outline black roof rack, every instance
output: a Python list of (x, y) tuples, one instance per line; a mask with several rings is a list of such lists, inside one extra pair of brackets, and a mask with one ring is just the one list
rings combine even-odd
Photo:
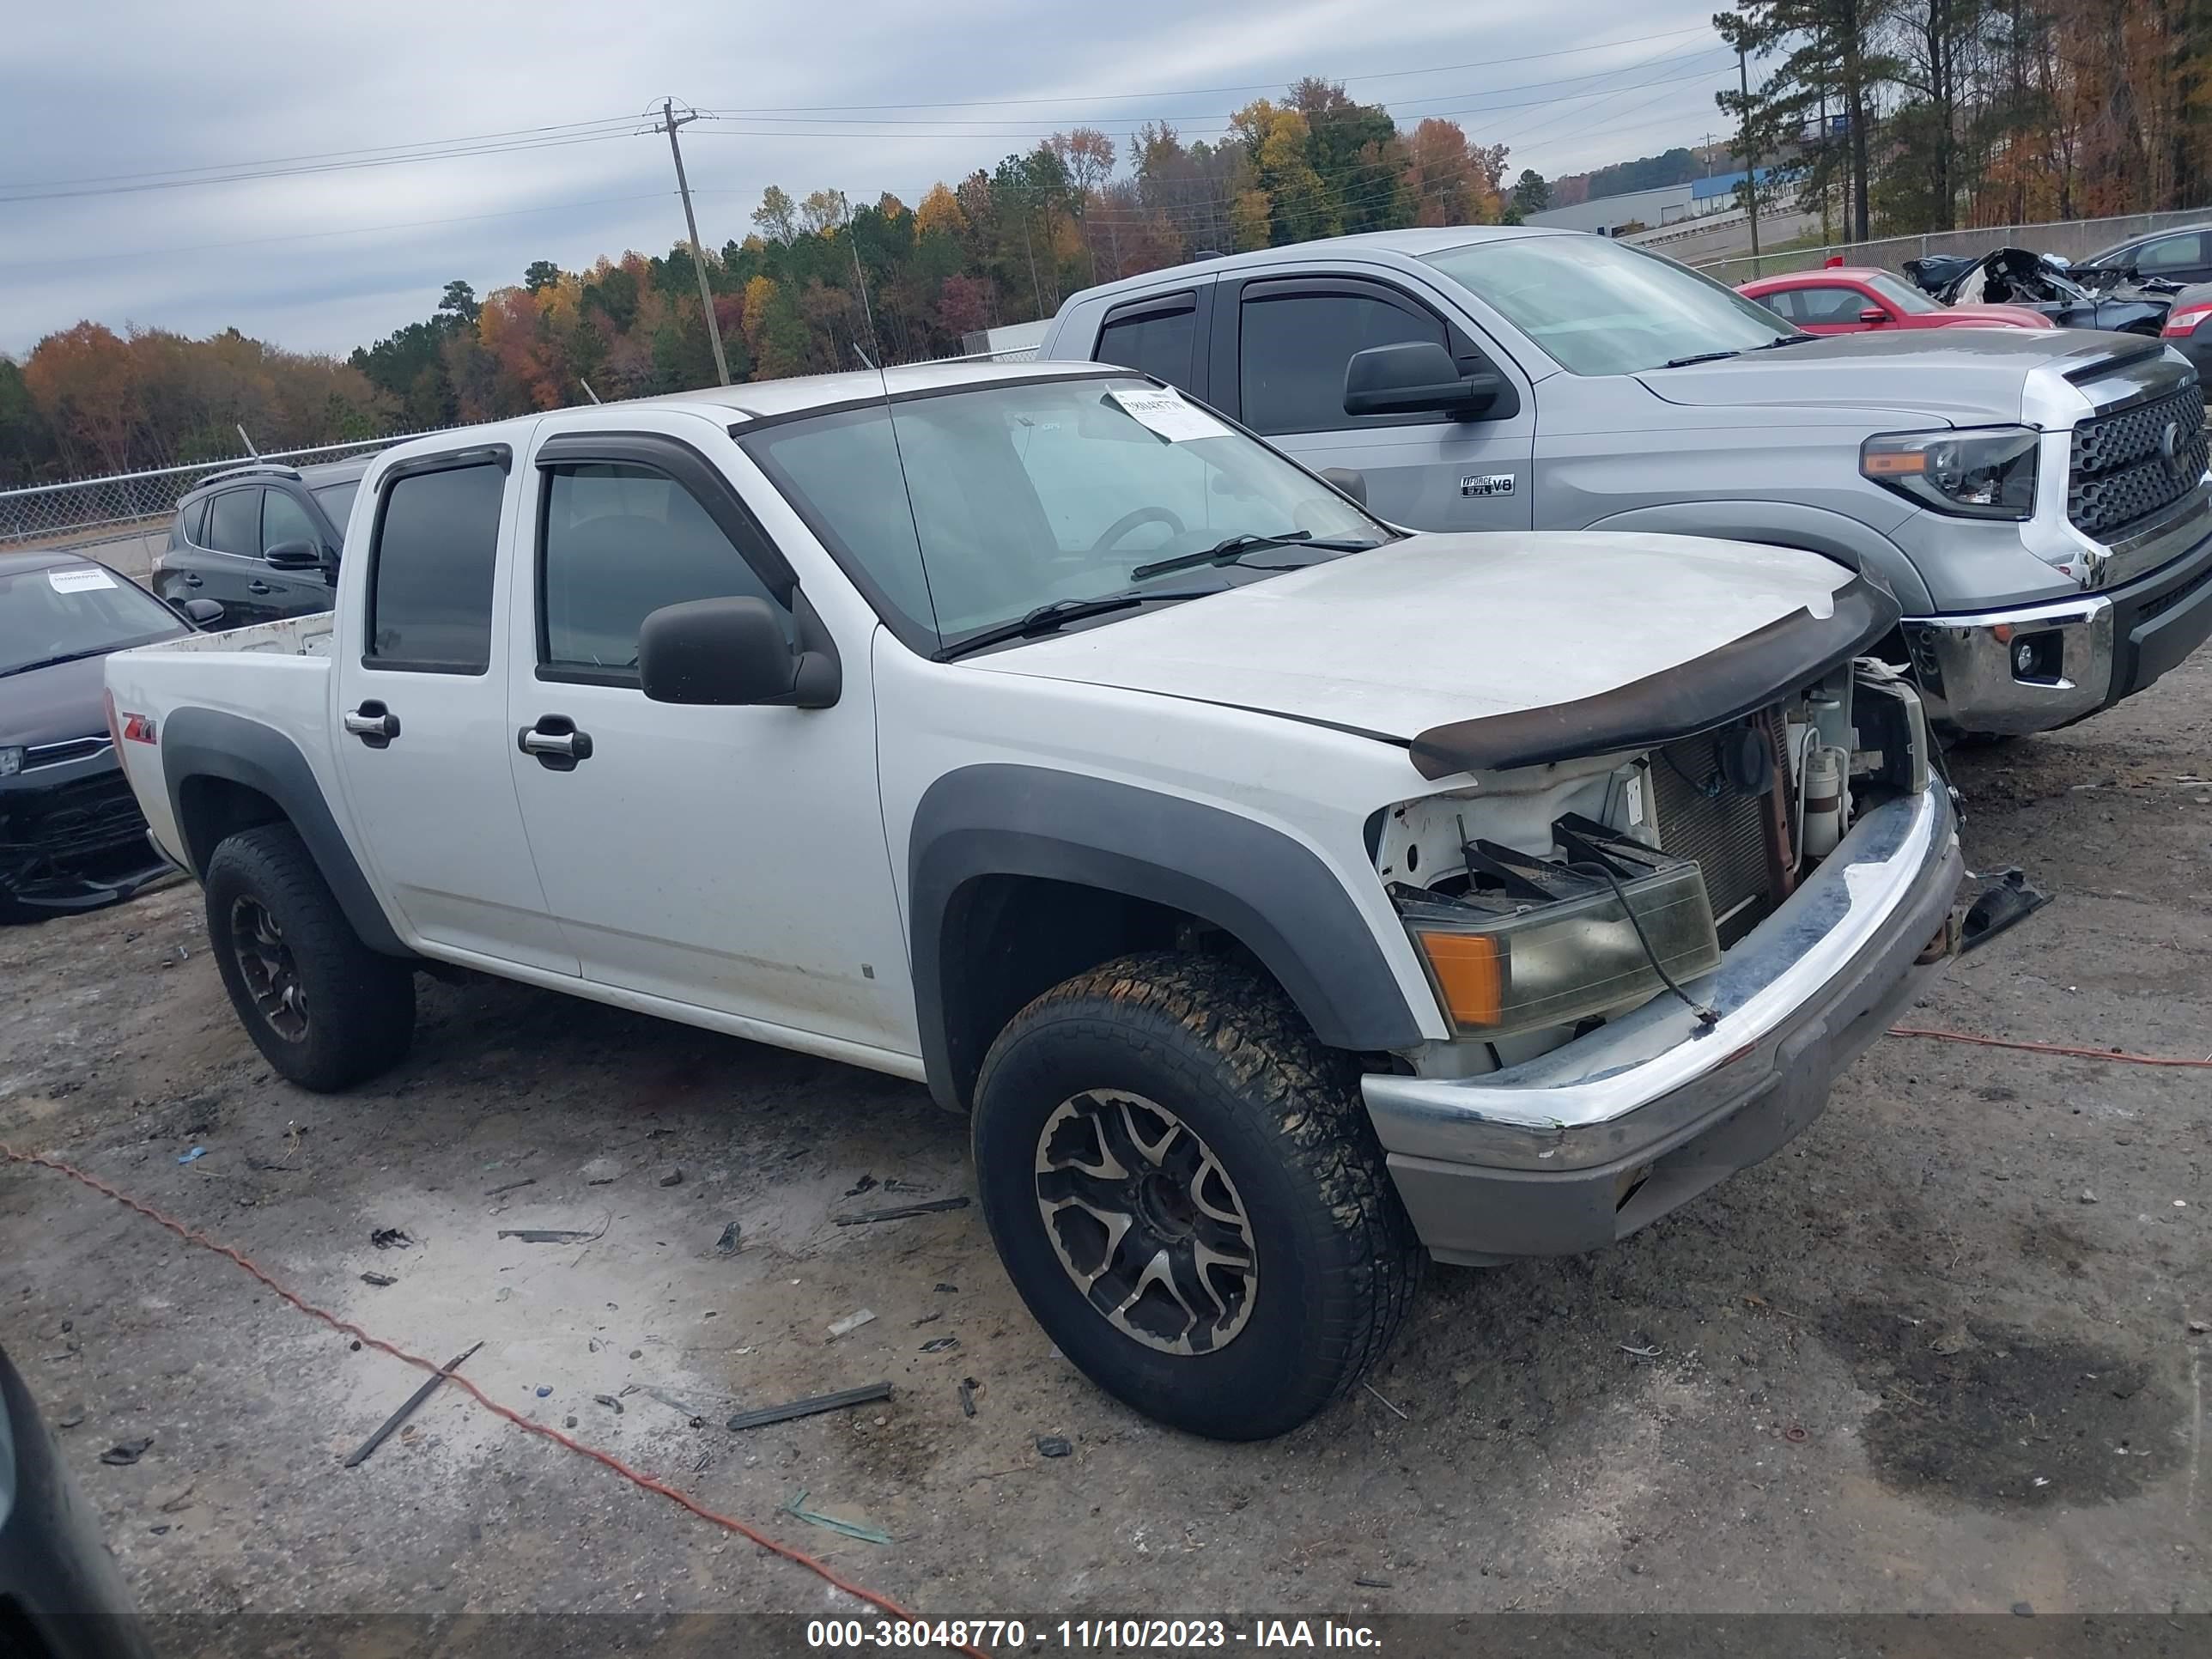
[(274, 477), (299, 481), (301, 476), (297, 470), (269, 463), (256, 462), (228, 469), (209, 476), (198, 481), (192, 488), (196, 490), (214, 483), (247, 476)]

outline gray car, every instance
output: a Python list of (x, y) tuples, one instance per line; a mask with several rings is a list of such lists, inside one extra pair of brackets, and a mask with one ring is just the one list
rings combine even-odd
[(1212, 259), (1083, 291), (1061, 306), (1039, 356), (1116, 362), (1181, 386), (1317, 469), (1346, 469), (1385, 518), (1424, 530), (1599, 529), (1696, 534), (1808, 548), (1877, 574), (1896, 594), (1906, 617), (1887, 652), (1914, 670), (1933, 714), (1952, 730), (2016, 735), (2074, 722), (2153, 683), (2212, 632), (2212, 491), (2196, 370), (2160, 341), (2076, 331), (1948, 330), (1814, 338), (1699, 273), (1608, 239), (1538, 228), (1458, 227), (1351, 237)]

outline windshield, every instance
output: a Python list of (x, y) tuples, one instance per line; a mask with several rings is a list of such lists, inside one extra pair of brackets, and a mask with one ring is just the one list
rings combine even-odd
[[(1282, 457), (1181, 396), (1132, 376), (1002, 383), (902, 400), (893, 412), (879, 404), (791, 422), (743, 439), (744, 447), (904, 639), (933, 650), (1055, 603), (1160, 589), (1221, 588), (1335, 554), (1297, 540), (1376, 545), (1395, 534)], [(1237, 536), (1294, 539), (1245, 551), (1236, 564), (1202, 564), (1173, 582), (1145, 581), (1139, 567), (1212, 549)]]
[(313, 494), (334, 527), (343, 536), (360, 481), (356, 479), (313, 488)]
[(1743, 350), (1769, 343), (1789, 331), (1774, 313), (1711, 279), (1665, 258), (1592, 234), (1555, 234), (1484, 241), (1425, 256), (1423, 259), (1492, 306), (1571, 374), (1595, 376), (1638, 373), (1688, 357)]
[(172, 611), (139, 588), (95, 563), (74, 563), (0, 574), (0, 676), (59, 660), (96, 654), (171, 636), (184, 631), (184, 626)]
[(1878, 271), (1865, 278), (1865, 285), (1872, 289), (1896, 312), (1909, 314), (1924, 314), (1946, 309), (1938, 301), (1898, 276), (1886, 271)]

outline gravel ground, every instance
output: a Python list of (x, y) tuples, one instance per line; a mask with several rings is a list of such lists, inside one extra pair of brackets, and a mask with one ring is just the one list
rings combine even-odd
[[(238, 1247), (341, 1317), (440, 1360), (482, 1340), (465, 1372), (494, 1397), (770, 1531), (926, 1613), (1666, 1612), (2205, 1612), (2212, 1595), (2200, 1438), (2209, 1316), (2208, 1075), (1903, 1039), (1880, 1043), (1839, 1085), (1829, 1112), (1786, 1152), (1611, 1251), (1486, 1272), (1439, 1270), (1373, 1385), (1280, 1442), (1231, 1448), (1167, 1433), (1100, 1396), (1054, 1353), (1010, 1292), (973, 1209), (872, 1226), (833, 1224), (854, 1208), (969, 1192), (963, 1127), (902, 1083), (518, 988), (428, 985), (414, 1058), (374, 1087), (326, 1099), (275, 1082), (236, 1026), (204, 950), (196, 890), (177, 885), (111, 912), (0, 933), (0, 1137), (66, 1158)], [(337, 1463), (421, 1379), (287, 1308), (236, 1268), (50, 1172), (0, 1166), (0, 1338), (25, 1372), (149, 1613), (854, 1611), (811, 1577), (446, 1390), (359, 1470)], [(2212, 658), (2203, 656), (2150, 693), (2069, 733), (1956, 755), (1972, 868), (2024, 865), (2054, 902), (1953, 971), (1911, 1020), (1975, 1032), (2175, 1055), (2212, 1050)], [(730, 1410), (885, 1378), (888, 1403), (738, 1434), (720, 1425)], [(806, 1507), (882, 1528), (889, 1546), (848, 1539), (781, 1511), (803, 1491)], [(526, 1227), (589, 1233), (562, 1245), (501, 1236)], [(103, 1465), (103, 1449), (150, 1437), (135, 1465)], [(865, 1308), (874, 1319), (833, 1340), (830, 1325)]]

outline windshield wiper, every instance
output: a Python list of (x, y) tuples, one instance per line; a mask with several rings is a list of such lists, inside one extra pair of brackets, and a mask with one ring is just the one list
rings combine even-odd
[(1143, 580), (1153, 576), (1203, 566), (1234, 563), (1247, 553), (1261, 548), (1288, 545), (1340, 552), (1367, 550), (1378, 542), (1315, 539), (1310, 532), (1301, 531), (1279, 535), (1245, 533), (1229, 537), (1212, 547), (1140, 565), (1130, 571), (1130, 580)]
[(0, 678), (33, 672), (70, 662), (107, 654), (118, 648), (112, 646), (104, 646), (71, 653), (64, 653), (14, 665), (0, 671)]
[(1732, 358), (1741, 353), (1735, 349), (1722, 349), (1690, 355), (1668, 361), (1662, 366), (1666, 368), (1675, 368)]
[(1219, 590), (1203, 589), (1141, 594), (1121, 593), (1087, 599), (1066, 599), (1042, 605), (1010, 622), (988, 629), (939, 650), (934, 659), (946, 661), (989, 646), (1018, 639), (1033, 638), (1056, 632), (1068, 623), (1146, 605), (1202, 597)]
[(1802, 332), (1788, 335), (1779, 335), (1767, 342), (1748, 349), (1756, 352), (1783, 348), (1811, 342), (1818, 337)]

